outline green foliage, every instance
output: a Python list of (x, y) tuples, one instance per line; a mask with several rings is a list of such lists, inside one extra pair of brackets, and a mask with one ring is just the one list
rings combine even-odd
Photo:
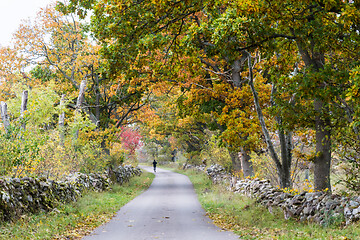
[(276, 169), (275, 164), (271, 161), (267, 160), (270, 158), (267, 154), (256, 154), (254, 151), (251, 155), (251, 160), (254, 170), (255, 174), (256, 172), (256, 177), (258, 177), (261, 179), (268, 179), (271, 181), (273, 185), (279, 185), (279, 182), (276, 173)]
[[(59, 96), (54, 92), (55, 84), (50, 82), (47, 87), (41, 86), (33, 88), (29, 91), (28, 108), (24, 115), (24, 120), (19, 121), (20, 114), (21, 94), (17, 93), (16, 97), (9, 102), (9, 110), (11, 117), (11, 124), (8, 134), (1, 130), (0, 137), (0, 155), (1, 175), (11, 175), (16, 177), (23, 176), (44, 176), (55, 179), (63, 178), (67, 174), (74, 171), (91, 172), (103, 171), (107, 165), (107, 161), (103, 157), (107, 155), (101, 145), (101, 138), (97, 139), (93, 139), (87, 135), (89, 131), (93, 131), (95, 126), (86, 115), (74, 114), (72, 118), (67, 118), (66, 128), (61, 130), (65, 136), (61, 139), (60, 132), (56, 127), (57, 123), (56, 117), (63, 111), (67, 114), (71, 116), (71, 112), (62, 106), (55, 107), (59, 101)], [(79, 138), (74, 143), (74, 133), (79, 131)], [(24, 121), (26, 124), (26, 129), (21, 128)]]
[[(344, 185), (346, 188), (346, 192), (342, 193), (347, 195), (351, 194), (355, 194), (358, 195), (360, 192), (360, 181), (359, 177), (360, 171), (360, 163), (358, 159), (358, 158), (349, 161), (345, 161), (339, 164), (340, 165), (339, 170), (342, 174), (343, 173), (337, 183), (338, 184)], [(347, 157), (349, 157), (349, 153), (347, 153)]]
[[(54, 82), (50, 82), (48, 86), (38, 86), (29, 90), (28, 101), (27, 110), (24, 115), (25, 122), (35, 127), (36, 126), (40, 128), (47, 128), (47, 125), (55, 123), (53, 118), (54, 114), (60, 114), (55, 107), (55, 104), (60, 100), (58, 95), (55, 91), (56, 86)], [(26, 90), (24, 86), (19, 85), (15, 88), (19, 91), (16, 92), (16, 97), (8, 101), (8, 109), (13, 119), (20, 117), (20, 110), (22, 94), (22, 90)]]
[(60, 179), (62, 178), (71, 172), (78, 171), (86, 173), (101, 172), (107, 168), (108, 162), (108, 156), (98, 142), (87, 138), (84, 133), (81, 133), (78, 140), (74, 145), (73, 136), (69, 135), (65, 138), (63, 143), (60, 142), (58, 131), (47, 132), (50, 138), (41, 148), (39, 153), (42, 160), (34, 166), (34, 174), (54, 179)]
[(85, 115), (75, 113), (73, 117), (69, 122), (68, 125), (69, 133), (74, 136), (79, 130), (87, 131), (91, 131), (95, 129), (96, 127), (96, 126), (89, 118), (89, 116), (84, 114)]
[(42, 67), (38, 65), (39, 66), (34, 67), (30, 72), (31, 76), (36, 79), (38, 79), (43, 83), (49, 82), (54, 79), (55, 75), (49, 68)]
[(45, 143), (49, 138), (45, 135), (41, 134), (37, 134), (33, 135), (28, 130), (24, 131), (20, 126), (12, 125), (10, 129), (9, 133), (0, 133), (0, 163), (2, 167), (1, 171), (1, 175), (5, 175), (11, 173), (15, 177), (21, 175), (30, 173), (34, 171), (33, 164), (42, 161), (43, 159), (40, 153), (40, 149)]
[[(37, 164), (43, 161), (44, 159), (41, 153), (41, 150), (45, 144), (49, 141), (50, 137), (44, 131), (53, 121), (52, 117), (56, 112), (54, 106), (57, 96), (50, 88), (42, 87), (29, 91), (28, 109), (24, 114), (24, 119), (20, 119), (21, 92), (16, 93), (16, 98), (9, 101), (9, 110), (12, 119), (9, 131), (8, 133), (1, 132), (0, 139), (0, 160), (2, 167), (2, 174), (11, 174), (14, 176), (20, 176), (27, 175), (34, 176)], [(24, 122), (26, 125), (26, 129), (21, 128)], [(19, 90), (23, 89), (20, 85), (18, 89)]]
[(221, 140), (217, 138), (215, 134), (211, 136), (207, 142), (207, 143), (201, 152), (201, 158), (204, 163), (205, 161), (207, 165), (219, 164), (226, 168), (230, 172), (232, 168), (232, 162), (229, 153), (228, 149), (221, 146)]

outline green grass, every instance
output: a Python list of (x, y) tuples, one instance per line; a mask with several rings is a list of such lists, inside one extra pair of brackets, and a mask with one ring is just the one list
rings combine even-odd
[(76, 202), (60, 206), (50, 213), (42, 213), (35, 215), (25, 215), (20, 219), (13, 223), (0, 223), (0, 239), (17, 239), (21, 240), (30, 239), (79, 239), (83, 236), (102, 224), (110, 220), (116, 211), (117, 211), (124, 205), (148, 188), (155, 175), (151, 173), (145, 172), (139, 177), (134, 177), (127, 183), (121, 186), (117, 185), (113, 185), (111, 190), (99, 193), (94, 192), (90, 192), (86, 194)]
[(210, 218), (212, 218), (217, 225), (225, 229), (230, 230), (241, 236), (241, 239), (274, 239), (289, 240), (296, 239), (300, 240), (307, 239), (311, 240), (318, 239), (360, 239), (360, 224), (353, 224), (345, 227), (341, 221), (326, 227), (316, 224), (301, 222), (294, 220), (285, 220), (281, 209), (274, 209), (272, 214), (264, 207), (258, 204), (253, 200), (231, 192), (227, 191), (224, 186), (213, 185), (209, 179), (205, 174), (199, 173), (192, 170), (187, 171), (177, 171), (188, 175), (194, 186), (202, 205), (207, 212)]

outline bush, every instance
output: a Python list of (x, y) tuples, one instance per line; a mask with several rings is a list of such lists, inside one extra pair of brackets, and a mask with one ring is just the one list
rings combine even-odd
[[(74, 114), (59, 107), (54, 107), (60, 100), (57, 94), (53, 91), (51, 87), (40, 87), (29, 90), (28, 110), (24, 113), (24, 117), (20, 119), (19, 112), (21, 101), (21, 94), (17, 94), (17, 97), (8, 102), (11, 123), (8, 133), (4, 131), (0, 131), (0, 159), (1, 175), (10, 175), (14, 177), (30, 176), (35, 177), (46, 177), (54, 179), (58, 179), (71, 172), (79, 171), (87, 173), (93, 172), (104, 171), (109, 163), (117, 165), (125, 159), (116, 159), (116, 153), (111, 155), (110, 160), (106, 149), (107, 145), (103, 139), (111, 139), (110, 134), (98, 130), (94, 131), (96, 126), (89, 120), (88, 116), (80, 114)], [(56, 129), (57, 121), (56, 117), (61, 111), (65, 111), (67, 116), (65, 129)], [(25, 123), (26, 129), (22, 128)], [(78, 137), (74, 137), (76, 132)], [(107, 138), (103, 138), (105, 134)]]

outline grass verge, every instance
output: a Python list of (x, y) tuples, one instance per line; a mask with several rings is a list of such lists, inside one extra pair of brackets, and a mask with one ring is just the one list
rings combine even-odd
[(200, 202), (208, 214), (215, 224), (224, 229), (231, 230), (242, 237), (240, 239), (276, 239), (287, 240), (292, 239), (303, 240), (307, 239), (311, 240), (318, 239), (360, 239), (360, 224), (352, 224), (348, 226), (344, 226), (341, 219), (328, 219), (333, 223), (326, 227), (316, 224), (301, 222), (294, 220), (285, 220), (281, 209), (274, 209), (272, 214), (264, 207), (258, 204), (253, 200), (226, 190), (225, 186), (214, 185), (205, 174), (197, 172), (193, 170), (179, 171), (178, 172), (186, 174), (192, 182), (198, 195)]
[(94, 192), (90, 192), (86, 194), (76, 202), (60, 206), (49, 213), (42, 213), (35, 215), (26, 215), (14, 223), (0, 223), (0, 239), (17, 239), (21, 240), (30, 239), (79, 239), (90, 232), (97, 227), (111, 219), (116, 211), (118, 211), (121, 207), (141, 193), (149, 187), (155, 175), (151, 173), (145, 172), (139, 177), (133, 177), (130, 182), (122, 185), (113, 185), (111, 190), (99, 193)]

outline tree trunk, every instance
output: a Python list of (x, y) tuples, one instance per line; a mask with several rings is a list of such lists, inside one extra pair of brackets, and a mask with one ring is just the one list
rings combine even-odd
[(176, 153), (177, 153), (176, 149), (172, 151), (171, 154), (171, 161), (174, 162), (176, 161)]
[[(316, 114), (315, 119), (316, 143), (316, 156), (314, 162), (314, 186), (315, 190), (320, 191), (326, 190), (331, 192), (330, 176), (331, 158), (331, 128), (330, 119), (328, 115), (329, 109), (325, 105), (323, 101), (319, 99), (314, 99), (314, 109)], [(301, 41), (297, 41), (297, 45), (300, 53), (304, 62), (305, 62), (306, 68), (311, 68), (316, 72), (320, 71), (323, 67), (325, 60), (324, 54), (320, 52), (314, 52), (306, 49)], [(325, 84), (321, 82), (317, 88), (324, 88)], [(310, 46), (313, 48), (315, 46)], [(310, 52), (312, 53), (310, 56)]]
[[(89, 118), (92, 122), (94, 124), (97, 126), (99, 125), (99, 122), (95, 115), (88, 109), (90, 108), (84, 108), (83, 111), (84, 109), (85, 113), (89, 115)], [(82, 104), (87, 104), (85, 99), (84, 98)]]
[(238, 172), (242, 170), (241, 161), (239, 157), (239, 156), (238, 152), (233, 151), (229, 150), (229, 154), (231, 158), (232, 162), (232, 164), (234, 171)]
[(240, 88), (241, 86), (241, 68), (242, 66), (240, 60), (235, 60), (232, 66), (232, 79), (234, 86)]
[(7, 110), (7, 104), (5, 102), (1, 102), (1, 116), (5, 132), (7, 133), (9, 132), (10, 124), (9, 116)]
[(289, 187), (285, 185), (287, 184), (285, 183), (290, 182), (290, 179), (288, 180), (285, 179), (287, 175), (283, 173), (283, 168), (282, 163), (281, 163), (277, 153), (276, 153), (274, 145), (271, 139), (270, 134), (266, 126), (265, 121), (259, 101), (258, 94), (254, 86), (254, 82), (252, 68), (251, 57), (250, 53), (248, 53), (248, 57), (249, 77), (249, 85), (251, 89), (253, 95), (255, 108), (257, 113), (260, 124), (268, 149), (270, 155), (276, 166), (277, 171), (280, 183), (281, 188)]
[(21, 125), (24, 130), (26, 129), (26, 123), (24, 118), (24, 114), (27, 109), (28, 95), (28, 91), (26, 90), (24, 90), (22, 94), (22, 100), (20, 114), (21, 112), (20, 117), (20, 119)]
[(248, 150), (244, 149), (246, 148), (241, 148), (241, 153), (240, 151), (241, 156), (241, 160), (243, 172), (244, 178), (251, 177), (253, 177), (254, 176), (254, 172), (252, 164), (250, 160), (251, 158), (249, 154), (248, 155)]
[(98, 74), (94, 74), (95, 76), (95, 84), (96, 82), (95, 93), (96, 97), (95, 104), (95, 117), (97, 121), (96, 124), (97, 127), (99, 127), (100, 123), (100, 100), (101, 94), (100, 96), (99, 82), (99, 78)]
[[(282, 168), (280, 174), (279, 181), (280, 179), (280, 185), (284, 188), (290, 188), (292, 184), (291, 180), (291, 176), (292, 150), (292, 136), (291, 132), (288, 132), (284, 130), (282, 117), (276, 115), (275, 119), (277, 123), (278, 127), (278, 135), (280, 144), (281, 162)], [(273, 99), (274, 94), (275, 96), (276, 90), (276, 86), (274, 85), (272, 86), (271, 95), (271, 103), (273, 107), (276, 106), (275, 102)]]
[(281, 152), (282, 165), (282, 169), (280, 179), (280, 184), (283, 188), (287, 188), (291, 187), (291, 159), (292, 161), (291, 152), (292, 149), (291, 144), (291, 140), (289, 146), (289, 138), (291, 138), (291, 135), (287, 134), (284, 133), (284, 130), (280, 129), (279, 132), (279, 136)]
[(107, 136), (104, 136), (103, 140), (101, 142), (101, 147), (104, 154), (109, 155), (110, 155), (110, 149), (108, 148), (106, 142), (107, 142), (106, 138), (107, 140)]
[(315, 99), (314, 103), (314, 107), (316, 114), (315, 120), (316, 140), (316, 156), (314, 162), (314, 180), (315, 190), (320, 191), (325, 191), (323, 190), (331, 191), (330, 177), (331, 155), (331, 138), (330, 119), (325, 115), (329, 111), (328, 108), (324, 107), (324, 103), (319, 99)]

